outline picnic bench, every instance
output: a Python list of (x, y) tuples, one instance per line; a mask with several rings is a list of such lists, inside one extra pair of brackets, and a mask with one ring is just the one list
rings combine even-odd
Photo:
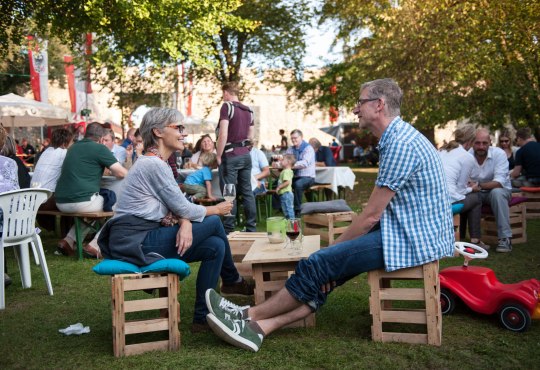
[(86, 219), (96, 221), (96, 224), (89, 224), (96, 232), (100, 230), (101, 224), (101, 220), (105, 219), (105, 220), (113, 216), (114, 212), (101, 211), (99, 212), (82, 212), (70, 213), (64, 212), (57, 210), (40, 210), (37, 215), (45, 215), (62, 216), (73, 217), (74, 220), (77, 250), (76, 255), (80, 261), (83, 257), (83, 241), (81, 236), (80, 221)]

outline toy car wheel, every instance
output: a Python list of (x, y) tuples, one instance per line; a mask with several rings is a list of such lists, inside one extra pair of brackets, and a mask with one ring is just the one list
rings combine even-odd
[(441, 311), (443, 315), (450, 314), (454, 311), (456, 305), (455, 298), (454, 294), (449, 291), (450, 290), (445, 289), (441, 289), (440, 297)]
[(529, 329), (531, 324), (531, 320), (530, 313), (522, 306), (518, 304), (508, 304), (499, 309), (499, 317), (500, 321), (505, 328), (512, 331), (517, 332), (523, 332)]

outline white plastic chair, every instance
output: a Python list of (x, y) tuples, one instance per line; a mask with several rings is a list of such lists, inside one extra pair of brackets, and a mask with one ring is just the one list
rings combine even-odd
[(44, 276), (49, 294), (53, 295), (52, 285), (50, 279), (41, 239), (36, 231), (35, 221), (37, 212), (41, 204), (45, 202), (50, 196), (51, 192), (46, 189), (33, 189), (24, 189), (5, 192), (0, 194), (0, 207), (3, 212), (3, 223), (2, 235), (0, 239), (0, 310), (5, 309), (4, 265), (4, 248), (11, 246), (19, 246), (19, 248), (15, 248), (15, 255), (20, 269), (21, 279), (23, 283), (23, 288), (31, 288), (30, 262), (28, 244), (31, 243), (35, 247)]

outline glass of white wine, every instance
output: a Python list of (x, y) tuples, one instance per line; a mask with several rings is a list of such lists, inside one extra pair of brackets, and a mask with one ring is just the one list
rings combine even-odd
[[(225, 184), (223, 190), (223, 197), (226, 201), (231, 202), (235, 201), (236, 193), (236, 189), (234, 184)], [(233, 216), (230, 212), (229, 213), (224, 215), (225, 216)]]

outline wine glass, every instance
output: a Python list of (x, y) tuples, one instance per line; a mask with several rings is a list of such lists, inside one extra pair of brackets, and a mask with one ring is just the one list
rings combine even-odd
[[(234, 184), (225, 184), (223, 190), (223, 197), (226, 201), (233, 202), (236, 196), (236, 189)], [(229, 213), (224, 215), (225, 216), (233, 216), (230, 212)]]
[(301, 219), (297, 218), (286, 219), (286, 234), (289, 240), (289, 243), (291, 247), (291, 253), (288, 255), (300, 255), (302, 248), (301, 242), (296, 240), (301, 234)]

